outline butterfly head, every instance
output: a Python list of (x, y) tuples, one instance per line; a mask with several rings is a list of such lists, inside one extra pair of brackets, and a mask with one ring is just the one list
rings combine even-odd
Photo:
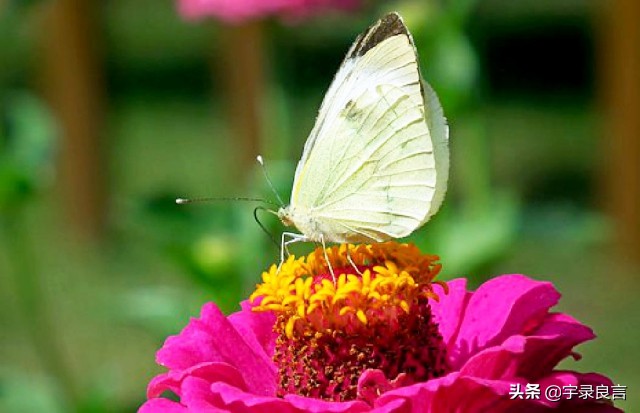
[(286, 206), (280, 208), (277, 213), (278, 217), (285, 226), (293, 226), (295, 225), (293, 220), (291, 207), (290, 206)]

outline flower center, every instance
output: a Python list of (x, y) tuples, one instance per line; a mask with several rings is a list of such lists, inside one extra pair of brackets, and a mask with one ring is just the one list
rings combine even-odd
[[(370, 402), (391, 386), (406, 385), (427, 380), (446, 374), (445, 348), (436, 323), (432, 319), (428, 298), (438, 299), (432, 288), (433, 279), (441, 269), (436, 256), (422, 255), (414, 245), (390, 243), (357, 246), (343, 245), (327, 249), (327, 254), (334, 270), (335, 282), (328, 270), (322, 249), (318, 249), (308, 256), (297, 259), (290, 257), (279, 269), (274, 266), (263, 274), (263, 283), (258, 286), (251, 299), (261, 298), (254, 311), (275, 311), (277, 319), (274, 329), (278, 335), (274, 356), (279, 373), (278, 395), (292, 394), (337, 401), (361, 399)], [(384, 377), (380, 381), (380, 375), (366, 374), (372, 371), (381, 372)]]

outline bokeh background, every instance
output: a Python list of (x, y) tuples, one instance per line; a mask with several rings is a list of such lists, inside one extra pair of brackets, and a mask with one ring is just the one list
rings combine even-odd
[[(558, 307), (594, 328), (599, 338), (578, 348), (584, 359), (563, 364), (580, 371), (599, 371), (628, 387), (628, 401), (619, 405), (629, 411), (640, 411), (639, 342), (640, 235), (640, 3), (635, 0), (444, 0), (366, 1), (347, 10), (320, 10), (299, 14), (184, 18), (172, 0), (3, 0), (0, 9), (0, 412), (133, 412), (143, 401), (147, 381), (161, 370), (154, 362), (154, 354), (168, 335), (177, 333), (206, 301), (214, 300), (227, 312), (234, 311), (259, 280), (261, 271), (277, 260), (277, 249), (254, 221), (252, 203), (226, 201), (178, 206), (172, 200), (182, 196), (248, 196), (275, 199), (254, 159), (262, 153), (278, 190), (287, 201), (295, 165), (326, 88), (354, 37), (386, 11), (400, 10), (414, 35), (425, 76), (439, 94), (451, 127), (452, 167), (449, 192), (442, 212), (409, 239), (426, 251), (442, 256), (443, 280), (466, 275), (474, 286), (496, 274), (521, 273), (554, 282), (564, 296)], [(261, 220), (276, 237), (283, 227), (267, 213)], [(313, 246), (301, 245), (297, 252), (308, 252)]]

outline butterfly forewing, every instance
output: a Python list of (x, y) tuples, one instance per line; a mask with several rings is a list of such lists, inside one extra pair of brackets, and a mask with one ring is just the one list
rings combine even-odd
[[(362, 94), (365, 90), (374, 88), (378, 85), (388, 84), (401, 88), (410, 96), (418, 102), (422, 102), (422, 95), (418, 65), (415, 50), (411, 39), (404, 26), (396, 15), (392, 13), (394, 27), (399, 24), (404, 29), (403, 33), (390, 37), (382, 37), (399, 31), (399, 29), (389, 31), (379, 23), (371, 28), (356, 41), (347, 55), (328, 90), (321, 106), (315, 125), (308, 138), (296, 171), (296, 179), (318, 140), (331, 139), (327, 131), (332, 128), (332, 124), (339, 121), (338, 117), (349, 102)], [(374, 48), (372, 43), (374, 39), (381, 40)]]
[(343, 242), (381, 241), (407, 236), (428, 219), (438, 208), (446, 188), (447, 160), (438, 159), (448, 154), (446, 124), (436, 97), (430, 87), (422, 85), (416, 53), (411, 37), (397, 14), (389, 14), (358, 38), (348, 53), (324, 99), (315, 125), (305, 145), (302, 157), (296, 170), (291, 201), (294, 222), (310, 240), (321, 235), (326, 241)]
[[(300, 177), (300, 203), (321, 226), (326, 233), (330, 233), (335, 240), (356, 240), (358, 232), (375, 231), (378, 235), (373, 239), (381, 240), (406, 236), (416, 228), (424, 219), (433, 195), (436, 182), (435, 163), (428, 130), (420, 107), (398, 88), (383, 84), (374, 90), (368, 90), (352, 103), (340, 116), (341, 121), (334, 124), (334, 129), (329, 131), (335, 138), (318, 141)], [(329, 174), (325, 168), (327, 163), (332, 166)]]

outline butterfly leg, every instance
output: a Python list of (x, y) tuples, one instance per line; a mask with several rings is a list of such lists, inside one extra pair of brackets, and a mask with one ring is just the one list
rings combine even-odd
[(329, 259), (328, 256), (326, 248), (326, 244), (324, 238), (324, 237), (321, 233), (320, 238), (320, 239), (323, 249), (324, 256), (326, 263), (328, 267), (333, 280), (334, 284), (336, 284), (336, 277)]
[(350, 254), (349, 244), (348, 246), (347, 244), (346, 253), (347, 259), (348, 261), (352, 266), (356, 272), (357, 273), (362, 276), (362, 273), (358, 268), (352, 258)]
[[(290, 254), (288, 247), (289, 245), (298, 242), (302, 242), (307, 240), (306, 236), (300, 234), (288, 232), (283, 232), (281, 239), (280, 258), (280, 262), (278, 268), (278, 272), (285, 260), (285, 251), (288, 258)], [(286, 239), (288, 236), (290, 239)]]
[(286, 246), (285, 243), (286, 235), (289, 233), (283, 232), (281, 235), (280, 255), (280, 262), (278, 268), (279, 269), (284, 261), (285, 250)]

